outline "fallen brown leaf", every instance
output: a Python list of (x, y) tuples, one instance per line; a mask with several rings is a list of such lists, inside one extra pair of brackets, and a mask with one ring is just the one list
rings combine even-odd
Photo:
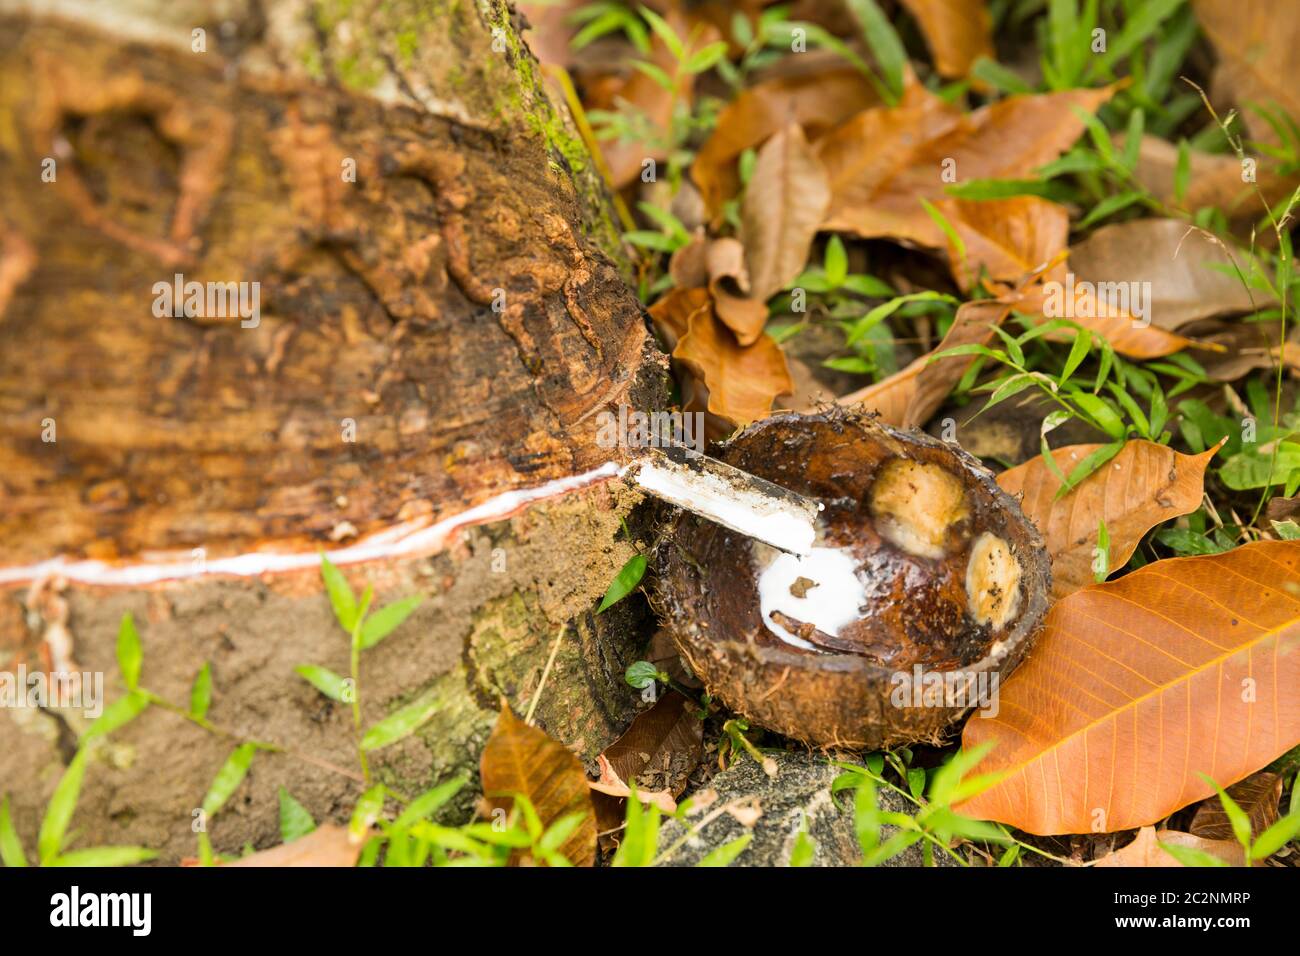
[(853, 68), (841, 68), (810, 75), (784, 76), (759, 83), (739, 94), (719, 115), (713, 132), (698, 152), (691, 170), (692, 179), (700, 189), (711, 218), (718, 216), (725, 201), (740, 190), (735, 161), (744, 150), (757, 146), (792, 123), (798, 123), (812, 138), (879, 100), (861, 73)]
[[(1165, 356), (1192, 347), (1212, 348), (1177, 333), (1165, 330), (1137, 318), (1118, 305), (1098, 296), (1086, 287), (1081, 289), (1076, 286), (1072, 298), (1064, 285), (1057, 294), (1065, 306), (1050, 304), (1051, 289), (1043, 283), (1029, 288), (1015, 303), (1015, 311), (1032, 316), (1041, 316), (1045, 319), (1065, 318), (1096, 333), (1106, 340), (1117, 353), (1129, 358), (1147, 360)], [(1049, 334), (1049, 338), (1060, 339), (1071, 337), (1069, 332)], [(1051, 281), (1061, 281), (1061, 273), (1056, 273)]]
[(1233, 99), (1252, 138), (1267, 143), (1277, 143), (1277, 137), (1271, 126), (1249, 108), (1253, 103), (1270, 108), (1279, 106), (1295, 120), (1300, 120), (1300, 91), (1292, 81), (1294, 52), (1300, 45), (1300, 8), (1292, 4), (1252, 4), (1229, 0), (1195, 0), (1192, 8), (1219, 56), (1214, 87)]
[(1157, 561), (1114, 581), (1076, 591), (1053, 606), (1033, 653), (1000, 688), (998, 716), (968, 720), (961, 740), (964, 748), (997, 743), (975, 772), (1004, 774), (997, 784), (954, 807), (963, 814), (1002, 822), (1036, 834), (1109, 832), (1149, 825), (1214, 792), (1202, 773), (1226, 786), (1236, 782), (1300, 743), (1300, 698), (1290, 691), (1300, 679), (1300, 542), (1262, 541), (1219, 554)]
[[(908, 427), (925, 423), (953, 389), (974, 359), (970, 356), (950, 356), (928, 362), (915, 377), (915, 389), (908, 402), (902, 423)], [(975, 343), (987, 343), (994, 335), (994, 327), (1001, 325), (1011, 312), (1011, 305), (995, 299), (980, 299), (962, 304), (958, 309), (952, 325), (935, 351), (936, 355), (954, 347)]]
[(603, 755), (621, 779), (629, 781), (652, 775), (674, 797), (684, 792), (688, 777), (703, 757), (703, 725), (690, 701), (678, 692), (669, 690), (652, 707), (637, 716), (624, 734), (606, 749)]
[(931, 361), (934, 355), (960, 345), (986, 343), (994, 336), (993, 327), (1001, 324), (1011, 312), (1011, 306), (994, 299), (981, 299), (965, 303), (959, 307), (952, 326), (938, 347), (882, 381), (841, 397), (838, 402), (847, 405), (858, 405), (868, 411), (876, 411), (884, 422), (900, 427), (924, 424), (941, 404), (974, 359), (969, 356), (953, 356)]
[[(919, 84), (907, 86), (899, 103), (895, 107), (875, 106), (858, 113), (815, 142), (815, 149), (827, 172), (832, 195), (829, 215), (822, 228), (829, 230), (850, 232), (864, 237), (895, 236), (908, 239), (920, 230), (937, 248), (944, 239), (919, 202), (919, 197), (936, 200), (944, 197), (939, 163), (923, 170), (925, 182), (919, 188), (911, 181), (899, 183), (928, 144), (953, 131), (962, 129), (962, 113)], [(894, 220), (903, 217), (903, 234), (896, 233)], [(925, 219), (925, 223), (907, 224), (918, 216)]]
[(764, 301), (796, 277), (804, 268), (812, 241), (824, 216), (830, 196), (825, 170), (797, 124), (791, 124), (770, 138), (759, 151), (752, 178), (741, 206), (741, 239), (744, 245), (750, 285), (749, 294), (753, 299)]
[[(677, 349), (689, 330), (691, 316), (698, 313), (713, 320), (713, 298), (708, 288), (679, 289), (675, 287), (648, 309), (667, 350), (680, 360)], [(735, 427), (734, 421), (713, 411), (710, 404), (710, 393), (701, 376), (703, 365), (692, 366), (687, 362), (679, 378), (683, 411), (689, 414), (702, 413), (705, 417), (705, 437), (707, 441), (716, 441), (726, 437)], [(705, 349), (704, 359), (713, 358), (708, 364), (716, 377), (737, 373), (743, 368), (755, 368), (755, 356), (766, 357), (774, 370), (776, 359), (784, 361), (784, 357), (772, 338), (766, 336), (749, 349), (742, 349), (724, 326), (714, 322), (721, 330), (721, 345), (730, 357), (722, 363), (723, 354)], [(726, 395), (732, 396), (743, 383), (733, 383), (732, 387), (723, 389)], [(729, 354), (733, 351), (743, 352), (738, 365)], [(690, 346), (689, 359), (702, 343), (698, 341)], [(729, 371), (721, 371), (724, 363)]]
[(991, 20), (984, 0), (902, 0), (902, 5), (916, 19), (932, 55), (937, 73), (948, 78), (964, 78), (980, 56), (995, 57), (991, 36)]
[(946, 186), (976, 179), (1026, 178), (1072, 145), (1085, 128), (1074, 107), (1093, 113), (1113, 94), (1115, 87), (1008, 97), (965, 116), (916, 84), (907, 89), (898, 107), (873, 107), (856, 116), (817, 142), (817, 150), (827, 169), (832, 189), (830, 213), (822, 229), (848, 232), (864, 238), (887, 237), (937, 248), (945, 244), (945, 236), (920, 203), (923, 198), (933, 203), (946, 198)]
[[(602, 754), (597, 757), (599, 776), (597, 780), (588, 782), (591, 790), (603, 795), (624, 800), (631, 796), (631, 788), (611, 765), (607, 757)], [(656, 791), (638, 788), (637, 797), (642, 803), (655, 805), (666, 814), (675, 813), (678, 805), (668, 790)]]
[(1290, 520), (1300, 513), (1300, 495), (1291, 498), (1275, 497), (1268, 502), (1266, 509), (1266, 517), (1271, 520), (1282, 521)]
[[(1257, 837), (1278, 820), (1283, 782), (1282, 775), (1262, 770), (1225, 789), (1227, 795), (1245, 811), (1251, 822), (1252, 838)], [(1237, 846), (1232, 826), (1217, 794), (1204, 801), (1198, 808), (1189, 827), (1190, 833), (1208, 840), (1228, 840)]]
[(319, 826), (310, 833), (289, 843), (256, 853), (228, 863), (222, 863), (224, 867), (355, 867), (364, 846), (364, 840), (353, 842), (346, 827), (327, 823)]
[(586, 818), (559, 848), (559, 852), (574, 866), (592, 866), (595, 860), (596, 844), (595, 818), (586, 775), (578, 758), (560, 743), (543, 732), (520, 721), (507, 706), (503, 706), (495, 728), (480, 757), (480, 776), (485, 797), (494, 808), (512, 809), (515, 795), (522, 795), (531, 801), (545, 828), (571, 813), (584, 813)]
[(1191, 212), (1208, 206), (1221, 210), (1237, 233), (1243, 233), (1264, 214), (1264, 204), (1271, 206), (1289, 196), (1300, 182), (1296, 177), (1280, 175), (1267, 157), (1260, 157), (1253, 171), (1256, 178), (1255, 185), (1244, 179), (1242, 162), (1237, 156), (1229, 154), (1212, 154), (1194, 150), (1189, 151), (1189, 173), (1185, 195), (1181, 203), (1176, 195), (1175, 183), (1179, 148), (1165, 139), (1147, 135), (1141, 140), (1134, 179), (1160, 202), (1172, 208), (1182, 207)]
[[(1053, 598), (1059, 599), (1094, 582), (1093, 563), (1100, 522), (1105, 522), (1110, 540), (1109, 568), (1123, 568), (1147, 531), (1160, 523), (1196, 510), (1202, 501), (1205, 470), (1217, 447), (1197, 456), (1187, 456), (1151, 441), (1132, 440), (1109, 462), (1061, 498), (1054, 497), (1062, 485), (1040, 455), (997, 476), (998, 484), (1010, 494), (1022, 496), (1021, 510), (1040, 529), (1053, 562)], [(1051, 451), (1059, 470), (1068, 476), (1074, 467), (1102, 445), (1090, 444), (1064, 447)]]
[(709, 289), (713, 297), (715, 313), (720, 320), (731, 329), (742, 346), (751, 344), (761, 335), (768, 317), (766, 301), (749, 297), (750, 283), (744, 244), (733, 238), (720, 238), (711, 242), (706, 253), (706, 263)]
[(1148, 318), (1155, 327), (1175, 331), (1190, 322), (1220, 315), (1251, 312), (1272, 303), (1272, 297), (1261, 291), (1248, 289), (1232, 269), (1234, 258), (1238, 269), (1247, 268), (1244, 254), (1231, 253), (1217, 237), (1175, 219), (1141, 219), (1105, 226), (1071, 249), (1069, 263), (1077, 282), (1104, 283), (1149, 283), (1150, 295)]
[(779, 408), (803, 412), (812, 412), (820, 406), (832, 404), (836, 401), (836, 395), (817, 376), (812, 366), (805, 362), (786, 353), (786, 361), (794, 386), (790, 395), (776, 398), (774, 405)]
[(711, 241), (708, 245), (705, 254), (706, 270), (710, 287), (725, 284), (734, 294), (747, 295), (750, 289), (750, 281), (745, 259), (745, 247), (739, 240), (732, 238), (720, 238)]
[(774, 397), (793, 392), (793, 384), (780, 347), (771, 336), (763, 334), (751, 345), (742, 347), (729, 329), (715, 318), (711, 309), (700, 309), (689, 316), (689, 332), (678, 341), (672, 355), (701, 379), (708, 390), (708, 410), (738, 425), (744, 425), (763, 417), (769, 412)]
[(1196, 357), (1210, 379), (1228, 382), (1235, 381), (1255, 369), (1275, 369), (1280, 358), (1283, 366), (1293, 371), (1300, 368), (1300, 348), (1295, 340), (1294, 330), (1289, 335), (1284, 349), (1280, 340), (1281, 322), (1273, 320), (1244, 322), (1232, 320), (1208, 320), (1189, 324), (1182, 333), (1202, 344), (1216, 346), (1222, 350)]
[(927, 353), (897, 372), (878, 382), (841, 396), (837, 401), (844, 405), (857, 405), (867, 412), (875, 412), (881, 421), (901, 428), (905, 420), (908, 406), (916, 391), (916, 378), (927, 365), (931, 353)]
[(707, 288), (674, 288), (649, 307), (648, 311), (656, 327), (665, 338), (667, 349), (672, 350), (689, 329), (689, 319), (694, 314), (711, 307), (711, 297)]
[(1233, 866), (1244, 866), (1244, 849), (1234, 840), (1225, 841), (1204, 839), (1192, 834), (1167, 830), (1156, 831), (1151, 825), (1140, 828), (1134, 840), (1124, 847), (1096, 860), (1094, 867), (1128, 867), (1151, 868), (1184, 866), (1173, 855), (1161, 848), (1160, 844), (1173, 844), (1203, 851)]
[(999, 200), (978, 201), (942, 200), (936, 204), (963, 243), (964, 254), (948, 239), (948, 254), (953, 275), (960, 288), (967, 291), (977, 285), (982, 273), (996, 281), (1017, 282), (1054, 259), (1067, 245), (1070, 215), (1064, 207), (1039, 197), (1023, 196)]
[(690, 414), (702, 414), (704, 418), (704, 433), (706, 442), (716, 442), (726, 439), (736, 428), (735, 422), (709, 411), (709, 391), (700, 378), (691, 372), (690, 368), (683, 365), (682, 370), (685, 374), (681, 374), (678, 379), (681, 389), (681, 400), (683, 412)]
[[(599, 779), (590, 783), (592, 790), (607, 797), (626, 799), (632, 795), (628, 781), (640, 780), (636, 794), (642, 802), (655, 804), (668, 815), (677, 811), (676, 797), (684, 791), (689, 776), (703, 757), (703, 724), (690, 708), (690, 702), (680, 693), (669, 690), (650, 708), (637, 716), (624, 734), (598, 757)], [(667, 649), (657, 652), (661, 656), (669, 653), (672, 659), (666, 666), (681, 671), (675, 646), (667, 636)], [(611, 808), (601, 829), (611, 829), (623, 823), (622, 812), (615, 814)], [(644, 782), (646, 776), (652, 777), (664, 789), (650, 789)], [(597, 799), (598, 813), (606, 801)], [(648, 648), (648, 659), (655, 659)]]
[(669, 262), (669, 272), (677, 290), (688, 290), (707, 286), (709, 282), (708, 263), (708, 253), (713, 243), (705, 235), (702, 229), (694, 234), (689, 242), (672, 253)]

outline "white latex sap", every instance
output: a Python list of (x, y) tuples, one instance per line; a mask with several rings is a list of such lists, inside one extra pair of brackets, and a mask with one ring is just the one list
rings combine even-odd
[[(865, 598), (865, 589), (857, 573), (857, 561), (847, 549), (814, 547), (803, 557), (764, 548), (755, 549), (760, 561), (769, 560), (759, 573), (757, 583), (763, 621), (768, 630), (789, 644), (812, 649), (812, 644), (791, 633), (771, 619), (771, 613), (779, 611), (798, 621), (811, 624), (824, 633), (837, 637), (839, 629), (859, 619)], [(807, 588), (802, 599), (790, 590), (800, 577), (807, 579), (815, 585)]]

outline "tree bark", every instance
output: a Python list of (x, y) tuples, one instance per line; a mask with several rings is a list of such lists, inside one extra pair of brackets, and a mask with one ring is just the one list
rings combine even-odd
[[(503, 699), (522, 713), (537, 693), (536, 722), (590, 759), (628, 724), (637, 700), (620, 675), (644, 644), (650, 622), (643, 604), (594, 617), (591, 608), (633, 549), (618, 530), (640, 498), (611, 480), (610, 451), (597, 445), (597, 413), (622, 403), (652, 409), (665, 404), (665, 366), (624, 277), (603, 187), (566, 115), (549, 103), (509, 8), (499, 0), (274, 2), (0, 0), (0, 662), (106, 673), (109, 701), (125, 691), (113, 657), (119, 619), (132, 612), (144, 637), (143, 685), (183, 705), (195, 671), (212, 662), (216, 735), (156, 707), (96, 745), (75, 821), (85, 843), (146, 843), (173, 860), (193, 850), (192, 812), (236, 739), (272, 740), (287, 751), (260, 755), (239, 793), (209, 826), (219, 851), (277, 842), (277, 788), (284, 785), (319, 818), (345, 818), (359, 790), (350, 709), (324, 699), (292, 672), (308, 662), (347, 673), (348, 645), (319, 586), (317, 551), (330, 551), (358, 590), (372, 582), (376, 606), (419, 592), (425, 603), (397, 633), (363, 658), (360, 692), (367, 725), (417, 698), (434, 705), (434, 717), (415, 736), (372, 755), (375, 777), (408, 794), (473, 765)], [(89, 719), (79, 710), (0, 708), (0, 788), (12, 792), (18, 831), (32, 843), (42, 807)], [(189, 315), (165, 291), (194, 281), (206, 294)], [(212, 283), (243, 300), (207, 296)]]

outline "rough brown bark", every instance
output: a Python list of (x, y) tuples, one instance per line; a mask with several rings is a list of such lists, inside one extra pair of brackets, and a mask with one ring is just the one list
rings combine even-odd
[[(472, 764), (501, 697), (526, 708), (561, 625), (570, 624), (537, 710), (539, 723), (589, 757), (619, 734), (636, 705), (620, 674), (645, 637), (644, 607), (594, 619), (590, 608), (632, 549), (616, 534), (636, 495), (600, 482), (524, 510), (502, 495), (588, 474), (610, 458), (596, 443), (596, 413), (622, 402), (645, 408), (662, 404), (664, 366), (616, 263), (617, 245), (586, 150), (541, 90), (535, 66), (501, 0), (437, 3), (331, 0), (269, 4), (144, 0), (39, 4), (0, 0), (0, 582), (0, 664), (49, 661), (51, 636), (66, 618), (76, 665), (109, 673), (110, 700), (119, 692), (112, 645), (121, 614), (132, 611), (144, 632), (146, 685), (179, 701), (203, 661), (214, 662), (214, 721), (242, 735), (279, 742), (300, 756), (260, 756), (244, 791), (212, 828), (219, 850), (275, 842), (275, 787), (285, 784), (320, 817), (345, 815), (360, 784), (311, 760), (355, 767), (348, 716), (293, 676), (295, 664), (316, 663), (346, 671), (346, 639), (333, 622), (314, 568), (234, 577), (197, 570), (256, 570), (259, 560), (381, 543), (345, 570), (357, 586), (374, 581), (378, 603), (419, 591), (427, 601), (403, 630), (367, 657), (361, 683), (368, 723), (423, 694), (439, 700), (435, 719), (415, 737), (379, 754), (378, 776), (408, 792)], [(148, 843), (174, 858), (193, 846), (189, 816), (232, 743), (153, 710), (97, 748), (76, 822), (88, 841)], [(20, 832), (34, 835), (38, 811), (84, 723), (79, 714), (0, 710), (0, 779), (14, 797)], [(259, 282), (261, 316), (156, 317), (155, 282)], [(477, 505), (498, 523), (435, 535)], [(379, 534), (427, 531), (392, 549)], [(169, 578), (152, 586), (95, 586), (153, 577)]]
[[(605, 460), (589, 418), (632, 386), (646, 346), (645, 326), (617, 270), (581, 233), (585, 212), (560, 148), (531, 124), (520, 71), (491, 49), (490, 24), (468, 6), (442, 15), (468, 38), (445, 55), (483, 82), (515, 87), (482, 116), (448, 102), (442, 115), (333, 86), (289, 83), (281, 72), (242, 68), (255, 46), (228, 60), (218, 53), (128, 46), (88, 25), (10, 18), (3, 32), (6, 232), (24, 273), (4, 313), (4, 448), (7, 505), (0, 519), (0, 565), (16, 565), (60, 554), (115, 559), (153, 551), (205, 549), (209, 558), (249, 551), (266, 543), (316, 545), (342, 525), (363, 535), (411, 517), (433, 521), (510, 489), (582, 472)], [(199, 282), (259, 281), (262, 316), (255, 329), (239, 317), (158, 318), (152, 286), (177, 274)], [(41, 182), (42, 160), (56, 161), (57, 181)], [(53, 419), (58, 442), (42, 442), (45, 419)], [(356, 183), (344, 181), (348, 162), (356, 163)]]

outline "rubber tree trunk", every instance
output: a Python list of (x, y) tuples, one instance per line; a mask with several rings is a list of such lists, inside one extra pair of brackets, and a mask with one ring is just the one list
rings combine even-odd
[[(277, 790), (283, 785), (319, 819), (345, 818), (361, 788), (351, 710), (322, 696), (293, 672), (302, 663), (348, 673), (349, 645), (320, 586), (318, 551), (329, 551), (357, 590), (372, 583), (376, 606), (419, 593), (424, 604), (393, 636), (363, 655), (359, 690), (365, 726), (417, 700), (434, 714), (414, 736), (370, 754), (374, 777), (409, 795), (474, 764), (503, 700), (590, 759), (625, 728), (638, 703), (621, 672), (643, 649), (650, 619), (634, 601), (595, 618), (594, 605), (632, 549), (619, 527), (639, 498), (611, 478), (611, 451), (597, 445), (598, 412), (623, 404), (651, 409), (665, 402), (665, 365), (621, 272), (604, 190), (566, 115), (549, 102), (509, 7), (498, 0), (42, 1), (0, 0), (0, 669), (102, 671), (109, 703), (126, 692), (113, 652), (120, 619), (131, 612), (143, 636), (143, 686), (186, 707), (194, 674), (211, 663), (213, 733), (157, 706), (94, 745), (77, 815), (78, 844), (144, 843), (172, 860), (194, 853), (193, 811), (238, 740), (274, 742), (208, 830), (219, 852), (278, 843)], [(31, 854), (42, 809), (90, 719), (81, 709), (0, 707), (0, 782)]]

